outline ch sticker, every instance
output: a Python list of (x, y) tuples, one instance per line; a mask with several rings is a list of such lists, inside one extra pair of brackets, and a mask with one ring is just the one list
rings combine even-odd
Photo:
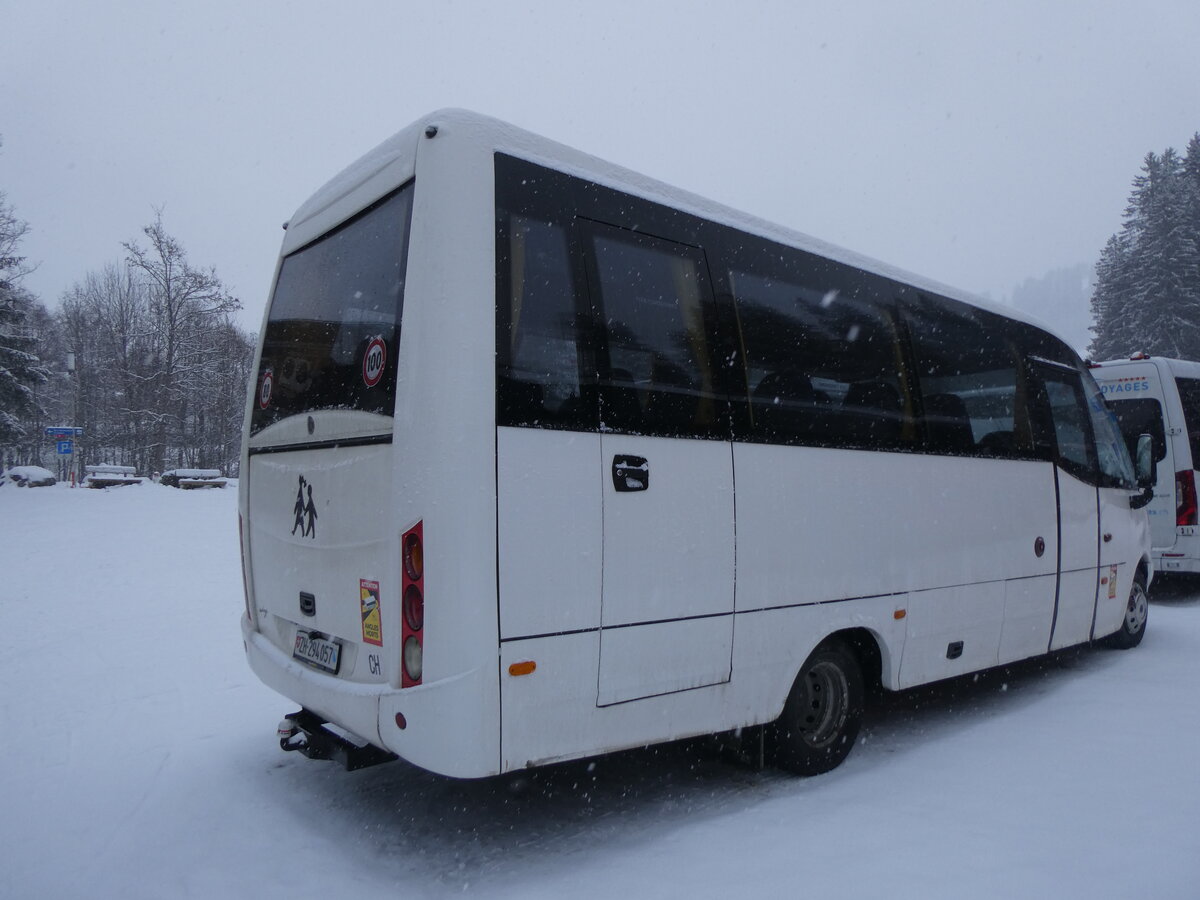
[(1108, 599), (1115, 599), (1117, 595), (1117, 582), (1118, 566), (1114, 565), (1110, 567), (1108, 583)]
[(364, 642), (378, 646), (382, 646), (382, 637), (380, 599), (380, 589), (378, 581), (360, 579), (360, 607), (362, 619), (362, 637)]

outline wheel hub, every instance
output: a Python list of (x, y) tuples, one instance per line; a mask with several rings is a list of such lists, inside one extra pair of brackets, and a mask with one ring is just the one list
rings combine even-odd
[(812, 747), (820, 747), (832, 741), (840, 732), (847, 713), (849, 688), (845, 675), (838, 666), (827, 662), (819, 662), (807, 671), (805, 679), (806, 689), (805, 705), (801, 716), (803, 740)]

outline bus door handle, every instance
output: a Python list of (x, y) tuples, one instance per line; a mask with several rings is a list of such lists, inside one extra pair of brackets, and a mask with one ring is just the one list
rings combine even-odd
[(612, 464), (612, 478), (614, 489), (618, 492), (634, 492), (647, 490), (649, 485), (649, 477), (648, 460), (642, 457), (626, 455), (615, 455)]

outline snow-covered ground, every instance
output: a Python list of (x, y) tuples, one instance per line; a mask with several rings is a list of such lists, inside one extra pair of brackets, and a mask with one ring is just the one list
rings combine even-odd
[(110, 490), (0, 488), (0, 896), (20, 898), (126, 897), (422, 897), (464, 893), (490, 897), (637, 897), (1198, 898), (1200, 889), (1200, 582), (1156, 589), (1146, 640), (1133, 652), (1088, 650), (892, 697), (875, 705), (858, 747), (840, 769), (809, 781), (745, 768), (697, 742), (545, 769), (520, 793), (506, 781), (456, 782), (399, 763), (351, 773), (278, 750), (273, 728), (293, 706), (258, 683), (243, 661), (238, 622), (242, 609), (234, 490), (182, 491), (149, 483)]

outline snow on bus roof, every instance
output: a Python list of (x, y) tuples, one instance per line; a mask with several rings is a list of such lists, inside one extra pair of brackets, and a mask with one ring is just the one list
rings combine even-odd
[(427, 128), (469, 130), (481, 145), (623, 192), (858, 268), (927, 292), (951, 298), (1006, 317), (1031, 324), (1062, 339), (1053, 327), (1021, 310), (984, 298), (727, 206), (602, 159), (495, 118), (460, 108), (443, 108), (420, 118), (373, 148), (321, 187), (298, 209), (290, 221), (284, 252), (291, 252), (320, 235), (298, 227), (342, 203), (347, 208), (337, 211), (339, 221), (350, 217), (365, 205), (357, 195), (358, 189), (377, 179), (373, 200), (404, 182), (413, 171), (417, 142)]

